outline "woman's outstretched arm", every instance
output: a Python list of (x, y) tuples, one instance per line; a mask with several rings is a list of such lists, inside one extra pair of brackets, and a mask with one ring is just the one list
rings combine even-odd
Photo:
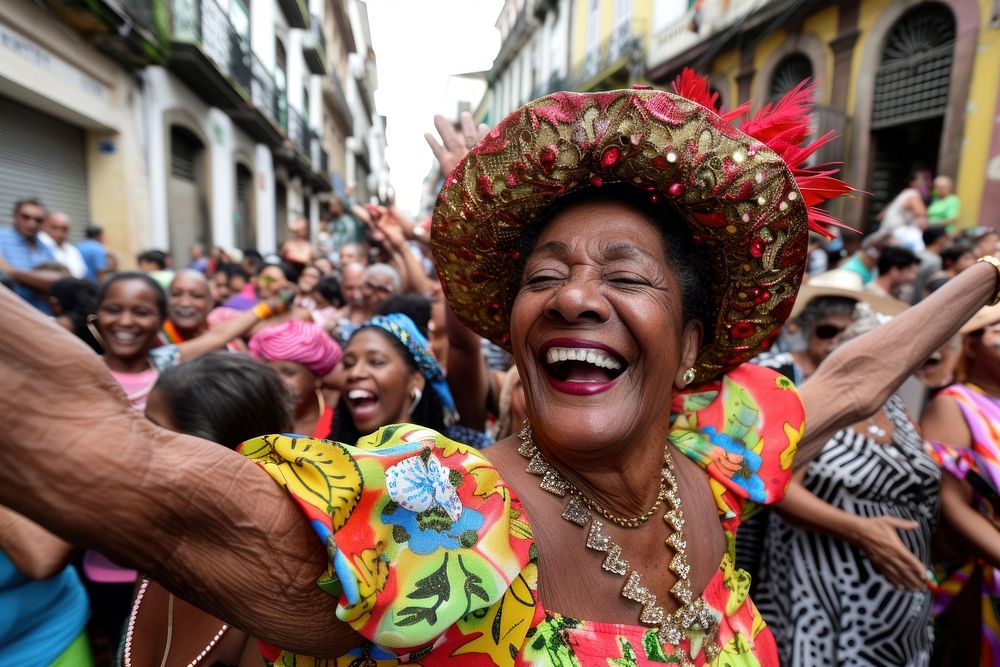
[(818, 454), (823, 445), (836, 431), (868, 417), (881, 407), (904, 380), (919, 368), (929, 355), (954, 335), (977, 310), (986, 304), (997, 289), (997, 268), (982, 261), (964, 271), (918, 304), (908, 309), (885, 324), (844, 344), (831, 354), (799, 389), (805, 408), (806, 429), (794, 462), (796, 469), (806, 465)]
[(325, 570), (326, 552), (289, 497), (265, 472), (235, 452), (206, 441), (160, 429), (133, 410), (99, 358), (82, 343), (27, 305), (7, 289), (0, 289), (0, 431), (4, 434), (0, 457), (0, 502), (78, 546), (96, 547), (123, 564), (142, 570), (177, 594), (259, 638), (286, 649), (317, 656), (339, 656), (361, 639), (333, 615), (337, 599), (318, 590), (315, 579)]

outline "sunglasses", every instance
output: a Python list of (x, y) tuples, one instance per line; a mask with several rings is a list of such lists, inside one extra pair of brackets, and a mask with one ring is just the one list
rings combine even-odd
[(44, 222), (44, 216), (33, 216), (22, 213), (17, 213), (18, 216), (23, 219), (30, 220), (36, 222), (40, 224)]
[(840, 327), (836, 325), (827, 323), (822, 323), (815, 326), (812, 333), (819, 339), (824, 340), (829, 340), (834, 338), (843, 332), (845, 327)]

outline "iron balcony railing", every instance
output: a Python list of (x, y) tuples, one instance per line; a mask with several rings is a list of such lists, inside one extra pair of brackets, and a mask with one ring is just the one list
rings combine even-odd
[(224, 9), (214, 0), (171, 0), (171, 27), (173, 41), (194, 43), (203, 53), (211, 59), (222, 74), (248, 92), (251, 87), (251, 52), (249, 39), (235, 30)]
[(578, 64), (574, 70), (571, 83), (574, 88), (579, 88), (610, 66), (627, 58), (641, 60), (642, 56), (644, 28), (644, 22), (634, 18), (631, 23), (621, 23), (614, 28), (610, 36), (601, 42), (599, 46), (588, 49), (582, 62)]
[(315, 129), (310, 129), (310, 156), (314, 171), (328, 176), (328, 157), (327, 153), (322, 146), (322, 140)]
[(344, 126), (349, 128), (348, 133), (353, 132), (354, 120), (340, 79), (336, 70), (332, 69), (328, 78), (328, 85), (323, 89), (329, 95), (329, 100), (337, 113), (339, 113), (344, 122)]
[(278, 92), (273, 75), (269, 69), (265, 67), (256, 54), (252, 54), (251, 83), (251, 99), (255, 107), (276, 126), (283, 129), (285, 128), (279, 103)]
[(310, 156), (309, 137), (309, 130), (304, 119), (298, 111), (292, 107), (287, 106), (287, 133), (297, 152), (302, 155), (308, 157)]
[(310, 33), (314, 42), (325, 56), (326, 51), (326, 39), (322, 27), (323, 27), (321, 19), (317, 15), (312, 15), (310, 27)]
[(149, 30), (157, 33), (159, 27), (156, 20), (156, 13), (154, 9), (154, 4), (155, 0), (122, 0), (121, 5), (132, 18)]

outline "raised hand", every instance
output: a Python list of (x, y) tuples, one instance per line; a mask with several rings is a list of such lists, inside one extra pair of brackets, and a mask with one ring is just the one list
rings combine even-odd
[(468, 112), (461, 112), (460, 117), (460, 131), (455, 129), (450, 121), (440, 115), (435, 115), (434, 124), (441, 139), (440, 143), (430, 132), (423, 135), (439, 163), (441, 175), (447, 177), (466, 153), (480, 141), (486, 135), (490, 128), (485, 124), (475, 125), (472, 115)]

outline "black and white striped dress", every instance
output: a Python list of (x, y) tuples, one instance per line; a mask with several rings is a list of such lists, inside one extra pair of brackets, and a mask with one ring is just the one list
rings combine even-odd
[[(783, 521), (778, 512), (770, 514), (754, 599), (777, 640), (782, 667), (928, 665), (932, 649), (931, 596), (928, 591), (914, 593), (896, 588), (875, 571), (864, 553), (845, 542), (820, 533), (795, 528)], [(859, 516), (891, 515), (919, 523), (919, 528), (900, 533), (905, 544), (929, 568), (932, 536), (938, 515), (940, 471), (923, 449), (922, 443), (899, 398), (892, 396), (885, 408), (896, 430), (890, 443), (881, 444), (851, 429), (842, 430), (827, 442), (819, 456), (809, 465), (803, 485), (829, 504)]]

